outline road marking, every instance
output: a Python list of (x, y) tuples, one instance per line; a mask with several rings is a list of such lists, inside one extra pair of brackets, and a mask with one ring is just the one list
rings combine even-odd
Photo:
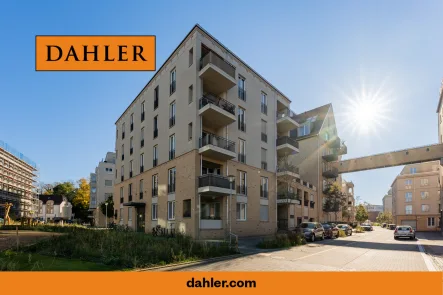
[(426, 253), (423, 246), (421, 245), (419, 241), (417, 241), (417, 245), (420, 252), (428, 270), (429, 271), (436, 271), (436, 269), (432, 261), (428, 255)]

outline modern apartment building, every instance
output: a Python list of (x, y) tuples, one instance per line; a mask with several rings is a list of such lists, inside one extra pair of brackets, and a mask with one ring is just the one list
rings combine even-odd
[(277, 163), (279, 158), (298, 152), (298, 143), (289, 136), (289, 131), (298, 126), (289, 108), (291, 101), (258, 73), (197, 24), (188, 34), (119, 118), (116, 123), (116, 161), (114, 195), (116, 222), (127, 225), (139, 231), (150, 231), (156, 226), (178, 230), (199, 239), (224, 238), (231, 232), (239, 236), (247, 236), (273, 234), (277, 229)]
[(347, 202), (346, 207), (342, 209), (347, 211), (346, 217), (342, 216), (344, 220), (342, 221), (354, 222), (355, 220), (356, 209), (354, 193), (354, 185), (352, 181), (350, 182), (347, 181), (342, 178), (342, 192), (346, 194), (347, 198)]
[(333, 109), (331, 103), (294, 116), (295, 120), (301, 125), (290, 132), (290, 137), (298, 142), (299, 146), (299, 153), (290, 156), (290, 162), (299, 168), (300, 176), (307, 181), (317, 187), (318, 195), (315, 201), (316, 205), (310, 211), (309, 219), (322, 222), (341, 220), (341, 209), (337, 214), (323, 211), (323, 205), (325, 201), (324, 195), (324, 191), (330, 183), (337, 182), (341, 185), (341, 178), (336, 167), (332, 167), (331, 162), (340, 160), (342, 155), (347, 154), (347, 148), (338, 136)]
[[(35, 217), (38, 210), (38, 197), (35, 184), (37, 176), (37, 164), (11, 146), (0, 140), (0, 204), (9, 203), (14, 204), (10, 211), (10, 216), (18, 218), (21, 217)], [(0, 206), (0, 216), (4, 217), (4, 207)]]
[(397, 224), (401, 224), (410, 225), (418, 231), (436, 231), (440, 221), (440, 162), (438, 161), (428, 162), (408, 165), (403, 168), (401, 172), (392, 183), (392, 206), (394, 221)]
[(90, 214), (90, 218), (93, 218), (93, 222), (94, 226), (101, 227), (106, 226), (106, 217), (99, 208), (101, 203), (105, 202), (108, 198), (113, 196), (114, 190), (116, 154), (113, 152), (108, 152), (104, 160), (100, 161), (98, 165), (95, 170), (95, 173), (90, 173), (90, 205), (89, 210)]
[(386, 213), (391, 213), (392, 215), (392, 187), (388, 192), (383, 198), (383, 212)]

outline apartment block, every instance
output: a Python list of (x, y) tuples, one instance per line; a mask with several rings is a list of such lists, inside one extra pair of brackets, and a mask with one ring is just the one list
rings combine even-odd
[[(38, 199), (37, 190), (35, 184), (38, 172), (36, 163), (8, 144), (0, 140), (0, 204), (11, 203), (14, 205), (10, 210), (10, 216), (18, 218), (21, 217), (36, 217), (38, 209)], [(0, 216), (4, 217), (4, 207), (0, 206)]]
[(392, 183), (392, 206), (394, 222), (399, 225), (410, 225), (418, 231), (433, 231), (437, 230), (440, 220), (440, 161), (437, 161), (406, 165), (401, 172)]
[(392, 189), (390, 189), (387, 194), (383, 197), (383, 212), (386, 213), (391, 213), (392, 215)]
[(200, 26), (196, 24), (116, 122), (116, 161), (114, 195), (116, 222), (129, 226), (136, 230), (147, 232), (158, 226), (183, 232), (199, 239), (225, 238), (230, 232), (238, 236), (248, 236), (272, 234), (277, 231), (277, 163), (280, 158), (299, 152), (297, 142), (289, 136), (289, 131), (298, 126), (289, 107), (291, 101), (276, 88)]
[(289, 156), (289, 162), (293, 165), (299, 168), (300, 176), (308, 182), (314, 185), (318, 190), (315, 208), (310, 213), (309, 220), (324, 222), (342, 220), (341, 208), (337, 214), (330, 212), (324, 212), (323, 207), (325, 200), (324, 192), (330, 183), (336, 182), (340, 185), (342, 181), (337, 169), (331, 165), (332, 162), (340, 160), (342, 155), (347, 154), (347, 148), (338, 136), (333, 109), (331, 103), (294, 116), (295, 120), (301, 125), (290, 132), (290, 138), (296, 140), (299, 145), (299, 153)]
[[(89, 210), (90, 214), (89, 217), (92, 218), (94, 226), (101, 227), (106, 226), (106, 216), (102, 212), (99, 205), (108, 200), (108, 198), (113, 196), (114, 192), (115, 171), (116, 155), (114, 152), (108, 152), (104, 160), (100, 161), (98, 165), (95, 170), (95, 173), (90, 173), (90, 205)], [(108, 218), (108, 223), (112, 220)]]

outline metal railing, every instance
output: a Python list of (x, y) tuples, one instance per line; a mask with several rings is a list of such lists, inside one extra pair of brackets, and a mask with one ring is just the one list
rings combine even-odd
[(199, 177), (198, 183), (199, 187), (213, 186), (216, 187), (228, 189), (235, 188), (235, 182), (231, 183), (230, 183), (228, 178), (220, 175), (212, 174), (207, 174)]
[(233, 115), (235, 115), (235, 105), (224, 99), (212, 94), (206, 94), (200, 98), (199, 103), (199, 109), (200, 109), (209, 104), (211, 104), (221, 108), (222, 109), (232, 114)]
[(287, 164), (283, 165), (277, 166), (277, 172), (290, 172), (294, 173), (299, 174), (299, 167), (294, 166), (289, 164)]
[(207, 64), (212, 64), (216, 66), (222, 70), (230, 76), (235, 79), (235, 67), (231, 64), (210, 50), (209, 52), (200, 59), (200, 70), (204, 68)]
[(330, 168), (329, 168), (325, 171), (323, 171), (323, 176), (327, 178), (334, 178), (338, 177), (338, 168), (334, 167)]
[(235, 142), (227, 139), (223, 137), (212, 134), (207, 133), (204, 137), (200, 137), (199, 140), (199, 148), (203, 147), (207, 145), (213, 145), (220, 148), (233, 152), (235, 152)]
[(294, 147), (299, 148), (299, 143), (295, 140), (290, 137), (286, 136), (281, 136), (283, 137), (278, 137), (276, 141), (276, 146), (279, 146), (284, 144), (288, 144)]
[(294, 112), (288, 108), (285, 108), (277, 112), (277, 120), (282, 118), (289, 117), (293, 119), (294, 119), (295, 115), (296, 116), (295, 112)]
[(299, 196), (296, 193), (292, 192), (279, 192), (277, 195), (277, 199), (287, 199), (300, 200)]

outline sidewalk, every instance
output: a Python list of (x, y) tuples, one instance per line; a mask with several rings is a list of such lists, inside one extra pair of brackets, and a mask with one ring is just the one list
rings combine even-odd
[(416, 236), (418, 239), (418, 243), (422, 245), (426, 253), (426, 254), (430, 255), (434, 263), (439, 270), (443, 270), (443, 237), (441, 232), (417, 232)]

